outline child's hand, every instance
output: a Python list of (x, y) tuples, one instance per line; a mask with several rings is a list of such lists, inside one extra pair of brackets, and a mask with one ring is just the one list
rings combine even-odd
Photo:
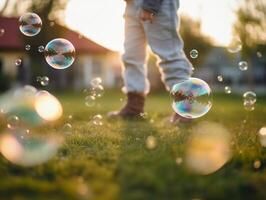
[(140, 13), (140, 18), (143, 22), (148, 21), (150, 21), (152, 23), (154, 19), (154, 13), (150, 12), (146, 10), (142, 9)]

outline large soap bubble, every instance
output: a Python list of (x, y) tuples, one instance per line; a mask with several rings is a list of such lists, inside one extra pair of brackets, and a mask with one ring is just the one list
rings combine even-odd
[(45, 53), (45, 57), (48, 64), (52, 67), (56, 69), (65, 69), (71, 66), (73, 63), (75, 59), (75, 49), (71, 42), (68, 41), (68, 40), (60, 38), (58, 38), (51, 41), (46, 45), (44, 53)]
[(5, 158), (11, 162), (15, 164), (28, 167), (38, 165), (43, 163), (47, 161), (53, 157), (57, 152), (58, 148), (60, 147), (63, 142), (61, 138), (55, 136), (51, 136), (43, 138), (41, 137), (33, 136), (33, 134), (25, 136), (24, 132), (19, 130), (13, 131), (7, 131), (9, 130), (3, 132), (0, 136), (0, 151)]
[(187, 144), (185, 162), (188, 169), (197, 174), (203, 175), (207, 175), (213, 173), (221, 168), (231, 158), (230, 139), (230, 134), (228, 130), (222, 125), (217, 123), (211, 122), (202, 122), (196, 126), (192, 130), (192, 134)]
[(20, 27), (19, 25), (20, 30), (24, 35), (29, 36), (34, 36), (38, 34), (41, 30), (42, 25), (42, 21), (40, 17), (37, 14), (33, 13), (26, 13), (20, 17), (19, 22)]
[(189, 79), (182, 82), (174, 85), (171, 91), (171, 96), (172, 94), (173, 100), (172, 107), (176, 113), (183, 117), (188, 118), (196, 118), (200, 117), (204, 115), (209, 111), (212, 106), (211, 90), (208, 84), (202, 80), (197, 78), (189, 78)]
[(0, 107), (3, 111), (4, 116), (8, 119), (12, 116), (15, 116), (19, 118), (20, 124), (25, 125), (37, 126), (47, 122), (55, 121), (61, 117), (63, 110), (60, 102), (51, 94), (46, 91), (37, 91), (35, 87), (29, 86), (24, 87), (15, 89), (8, 92), (0, 96)]

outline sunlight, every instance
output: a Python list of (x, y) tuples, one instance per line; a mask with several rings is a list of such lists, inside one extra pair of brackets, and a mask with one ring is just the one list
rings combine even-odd
[[(124, 34), (123, 27), (123, 15), (125, 4), (123, 0), (107, 1), (102, 0), (94, 1), (70, 0), (66, 10), (66, 22), (68, 26), (75, 30), (76, 30), (100, 44), (113, 50), (122, 51)], [(180, 0), (180, 13), (188, 15), (196, 19), (200, 19), (202, 22), (202, 31), (214, 39), (216, 45), (227, 46), (232, 38), (232, 25), (235, 19), (234, 10), (240, 1), (234, 0), (215, 1), (207, 0)]]

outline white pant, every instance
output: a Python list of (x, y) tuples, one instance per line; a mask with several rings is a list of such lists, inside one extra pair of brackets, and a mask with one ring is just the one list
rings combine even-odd
[(173, 85), (186, 79), (189, 78), (192, 73), (192, 65), (186, 57), (183, 50), (183, 42), (177, 30), (179, 25), (179, 22), (177, 12), (179, 5), (179, 1), (175, 0), (163, 0), (159, 13), (156, 15), (153, 23), (147, 22), (142, 22), (139, 17), (140, 9), (141, 11), (142, 0), (128, 0), (125, 12), (125, 40), (124, 45), (125, 51), (122, 58), (124, 63), (124, 71), (123, 71), (125, 87), (125, 92), (136, 92), (149, 93), (149, 82), (147, 79), (146, 56), (146, 48), (148, 43), (152, 50), (160, 59), (159, 65), (162, 79), (168, 91), (171, 89)]

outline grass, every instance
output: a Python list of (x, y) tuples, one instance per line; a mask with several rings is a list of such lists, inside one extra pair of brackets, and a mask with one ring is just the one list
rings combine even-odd
[[(119, 100), (123, 97), (120, 93), (107, 91), (102, 99), (98, 100), (98, 105), (91, 108), (85, 107), (83, 94), (62, 94), (58, 95), (64, 107), (64, 116), (59, 122), (36, 129), (35, 131), (42, 134), (55, 132), (65, 136), (65, 143), (59, 150), (58, 154), (46, 163), (38, 166), (27, 168), (14, 165), (0, 156), (0, 199), (7, 200), (11, 199), (20, 200), (68, 199), (66, 200), (83, 199), (109, 200), (116, 199), (130, 200), (153, 199), (189, 199), (266, 199), (266, 172), (265, 168), (266, 162), (266, 151), (260, 146), (257, 135), (259, 129), (266, 124), (266, 103), (264, 97), (259, 97), (255, 111), (251, 112), (245, 111), (242, 106), (242, 100), (239, 96), (216, 94), (212, 110), (205, 117), (195, 120), (192, 124), (178, 127), (166, 124), (164, 119), (171, 113), (170, 100), (167, 94), (154, 94), (149, 96), (146, 105), (147, 119), (141, 121), (135, 120), (131, 121), (115, 120), (106, 119), (105, 114), (110, 110), (118, 108), (124, 103)], [(232, 147), (233, 155), (231, 160), (222, 168), (213, 174), (205, 176), (193, 174), (187, 170), (184, 163), (177, 165), (174, 159), (184, 156), (185, 144), (190, 135), (192, 127), (202, 121), (211, 121), (220, 123), (229, 129), (232, 135)], [(151, 135), (157, 138), (158, 144), (156, 148), (152, 150), (147, 149), (145, 145), (146, 138)], [(104, 126), (94, 126), (91, 118), (96, 114), (102, 114), (104, 118)], [(66, 123), (72, 123), (72, 131), (71, 135), (66, 135), (61, 127)], [(260, 159), (262, 166), (258, 169), (254, 169), (253, 162)], [(68, 119), (68, 115), (73, 115), (73, 120)]]

